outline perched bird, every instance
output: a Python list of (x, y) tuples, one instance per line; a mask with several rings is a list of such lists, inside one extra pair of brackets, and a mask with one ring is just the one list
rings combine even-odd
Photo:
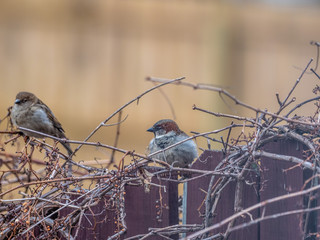
[[(33, 94), (28, 92), (19, 92), (16, 97), (16, 99), (12, 108), (10, 117), (13, 124), (17, 127), (21, 127), (30, 129), (35, 131), (44, 133), (55, 137), (62, 138), (66, 138), (64, 131), (61, 125), (47, 105), (46, 105), (39, 99)], [(32, 137), (43, 138), (43, 136), (29, 131), (21, 130), (25, 136)], [(60, 143), (67, 149), (69, 156), (73, 152), (69, 144), (70, 143), (62, 142)]]
[[(168, 147), (183, 140), (188, 138), (188, 135), (181, 131), (176, 123), (172, 120), (164, 119), (157, 122), (150, 128), (147, 131), (154, 133), (154, 138), (150, 141), (148, 149), (149, 153), (153, 153), (160, 150)], [(165, 151), (155, 155), (154, 157), (158, 159), (166, 162), (174, 167), (188, 167), (198, 155), (197, 150), (197, 146), (193, 140), (189, 140), (180, 144)]]

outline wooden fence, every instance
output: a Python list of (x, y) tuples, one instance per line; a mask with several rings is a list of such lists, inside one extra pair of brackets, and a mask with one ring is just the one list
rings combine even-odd
[[(178, 183), (158, 179), (154, 177), (152, 182), (166, 187), (160, 187), (151, 186), (150, 192), (146, 192), (143, 186), (127, 186), (124, 201), (126, 214), (125, 219), (127, 230), (120, 238), (124, 239), (143, 234), (150, 233), (151, 228), (161, 228), (171, 225), (178, 224), (179, 220), (178, 208), (179, 204), (178, 197)], [(275, 197), (302, 190), (306, 181), (312, 174), (310, 170), (305, 170), (293, 163), (267, 158), (261, 158), (256, 167), (253, 166), (243, 180), (246, 183), (242, 191), (242, 203), (243, 209)], [(248, 240), (264, 240), (303, 239), (304, 214), (300, 213), (277, 217), (256, 223), (231, 233), (228, 240)], [(100, 201), (96, 207), (86, 212), (87, 215), (81, 222), (77, 239), (106, 239), (114, 234), (122, 228), (117, 219), (118, 214), (111, 205), (108, 210), (104, 201)], [(207, 176), (188, 182), (187, 191), (187, 224), (202, 224), (204, 211), (204, 201), (211, 176)], [(302, 195), (266, 205), (240, 217), (236, 221), (236, 225), (264, 216), (291, 211), (300, 208), (308, 202), (307, 196)], [(236, 181), (233, 181), (222, 190), (212, 224), (218, 223), (235, 213), (234, 205)], [(268, 152), (293, 156), (302, 158), (304, 153), (301, 146), (294, 142), (281, 142), (268, 143), (264, 148)], [(222, 152), (206, 150), (193, 165), (194, 169), (214, 170), (224, 156)], [(308, 226), (307, 232), (317, 232), (317, 218), (315, 213), (311, 213)], [(226, 231), (227, 224), (210, 233), (215, 234)], [(162, 237), (150, 234), (146, 239), (163, 239)], [(179, 239), (178, 234), (170, 238)], [(317, 198), (311, 203), (315, 206)], [(73, 231), (79, 229), (75, 227)], [(317, 239), (311, 237), (307, 239)]]

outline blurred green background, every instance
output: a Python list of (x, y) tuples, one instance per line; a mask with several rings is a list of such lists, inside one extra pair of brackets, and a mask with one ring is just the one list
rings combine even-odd
[[(312, 40), (320, 40), (318, 26), (320, 18), (320, 5), (315, 1), (277, 1), (263, 1), (259, 3), (251, 1), (211, 1), (207, 0), (163, 1), (141, 0), (137, 1), (121, 0), (80, 0), (74, 1), (51, 0), (7, 1), (0, 2), (0, 118), (4, 118), (18, 91), (31, 91), (48, 105), (62, 124), (69, 139), (82, 140), (101, 122), (121, 106), (154, 85), (144, 80), (148, 76), (171, 79), (184, 76), (188, 82), (209, 84), (224, 88), (243, 101), (256, 107), (277, 111), (276, 91), (284, 99), (310, 58), (316, 58), (316, 49), (308, 43)], [(217, 93), (193, 89), (181, 86), (167, 86), (162, 89), (173, 106), (177, 123), (187, 134), (191, 131), (203, 132), (217, 129), (228, 125), (231, 120), (218, 118), (192, 110), (193, 104), (211, 111), (221, 112), (253, 117), (254, 113), (238, 107), (226, 105)], [(158, 120), (164, 118), (174, 118), (169, 104), (161, 92), (155, 91), (140, 99), (139, 104), (133, 104), (124, 111), (123, 116), (129, 116), (122, 126), (118, 147), (143, 153), (152, 137), (146, 130)], [(299, 102), (312, 96), (312, 89), (319, 81), (311, 74), (307, 74), (299, 85), (294, 95)], [(110, 154), (109, 150), (86, 147), (78, 153), (75, 160), (109, 159)], [(91, 140), (113, 145), (116, 127), (107, 127), (100, 130)], [(303, 114), (311, 114), (315, 109), (311, 103)], [(198, 145), (205, 147), (206, 141), (199, 139)], [(1, 130), (6, 129), (6, 123), (1, 123)], [(117, 122), (117, 116), (108, 123)]]

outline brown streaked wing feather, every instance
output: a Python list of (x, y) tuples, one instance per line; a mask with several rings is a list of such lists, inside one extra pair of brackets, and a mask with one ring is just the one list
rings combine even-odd
[(64, 133), (64, 129), (63, 129), (61, 124), (54, 115), (53, 113), (47, 105), (43, 103), (39, 98), (36, 104), (43, 109), (44, 109), (47, 114), (47, 115), (49, 119), (53, 124), (54, 128), (56, 128), (61, 132), (63, 137), (65, 137), (63, 133)]

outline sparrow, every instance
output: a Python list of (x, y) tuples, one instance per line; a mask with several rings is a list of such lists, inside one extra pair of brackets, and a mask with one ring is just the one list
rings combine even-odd
[[(188, 138), (188, 135), (179, 129), (178, 125), (172, 120), (168, 119), (164, 119), (155, 123), (151, 128), (147, 129), (147, 131), (154, 133), (154, 138), (150, 141), (148, 149), (149, 153), (153, 153), (160, 150), (168, 147), (183, 140)], [(166, 162), (174, 167), (178, 167), (187, 168), (192, 163), (194, 159), (198, 157), (197, 148), (196, 143), (192, 140), (188, 140), (176, 146), (164, 151), (159, 153), (154, 156), (155, 158)]]
[[(64, 133), (64, 131), (60, 123), (56, 118), (52, 112), (49, 107), (33, 94), (28, 92), (19, 92), (16, 96), (14, 104), (12, 107), (10, 117), (12, 122), (14, 126), (19, 127), (27, 128), (35, 131), (44, 133), (55, 137), (67, 139)], [(26, 136), (30, 137), (43, 138), (43, 136), (26, 130), (22, 130), (22, 133)], [(61, 142), (61, 143), (66, 149), (69, 155), (71, 155), (73, 151), (72, 150), (69, 143)]]

